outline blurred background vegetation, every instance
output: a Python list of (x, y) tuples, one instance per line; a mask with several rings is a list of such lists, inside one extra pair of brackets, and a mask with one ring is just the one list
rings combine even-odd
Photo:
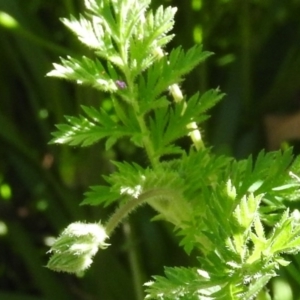
[[(113, 246), (98, 254), (93, 265), (83, 278), (52, 272), (45, 268), (48, 246), (52, 239), (69, 223), (79, 220), (92, 222), (106, 219), (113, 209), (81, 207), (82, 195), (89, 185), (102, 183), (101, 175), (114, 171), (110, 160), (134, 160), (141, 164), (145, 164), (145, 155), (130, 145), (126, 140), (119, 142), (111, 152), (105, 152), (102, 143), (87, 149), (48, 145), (55, 124), (63, 122), (63, 115), (78, 115), (81, 104), (110, 107), (107, 96), (86, 88), (55, 79), (45, 77), (60, 56), (90, 54), (58, 20), (71, 14), (78, 16), (83, 7), (83, 0), (46, 1), (42, 0), (0, 0), (0, 272), (0, 300), (64, 300), (73, 299), (94, 300), (143, 299), (142, 283), (150, 280), (151, 275), (163, 273), (163, 266), (187, 265), (196, 258), (187, 258), (179, 247), (170, 227), (162, 223), (149, 221), (154, 214), (149, 208), (143, 207), (118, 229), (110, 241)], [(216, 153), (223, 153), (243, 158), (264, 148), (272, 150), (291, 145), (295, 146), (295, 155), (299, 152), (298, 142), (300, 135), (300, 0), (153, 0), (153, 8), (161, 4), (178, 6), (174, 31), (176, 36), (169, 47), (181, 45), (186, 49), (196, 43), (203, 43), (205, 49), (216, 54), (190, 74), (182, 86), (186, 94), (218, 87), (227, 94), (223, 102), (214, 109), (211, 118), (204, 127), (204, 138), (213, 148)], [(281, 278), (270, 283), (269, 288), (278, 300), (300, 299), (300, 256), (295, 256), (290, 266), (281, 271)]]

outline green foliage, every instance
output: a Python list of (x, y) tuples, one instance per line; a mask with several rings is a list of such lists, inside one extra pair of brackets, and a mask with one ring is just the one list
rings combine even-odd
[[(51, 142), (56, 143), (66, 144), (74, 146), (80, 145), (83, 146), (88, 146), (97, 142), (101, 139), (107, 137), (106, 149), (108, 150), (118, 138), (125, 136), (135, 137), (139, 137), (138, 126), (133, 118), (131, 123), (126, 121), (124, 125), (113, 118), (103, 109), (97, 110), (95, 108), (82, 106), (82, 108), (88, 117), (80, 116), (79, 118), (70, 116), (66, 117), (69, 124), (56, 125), (59, 131), (54, 133), (55, 138)], [(125, 124), (129, 127), (124, 126)]]
[[(86, 12), (79, 20), (72, 16), (62, 21), (76, 34), (80, 41), (91, 49), (94, 57), (77, 59), (70, 57), (61, 60), (48, 75), (71, 80), (79, 84), (86, 84), (110, 94), (113, 105), (113, 112), (86, 106), (81, 106), (86, 116), (66, 117), (68, 124), (58, 125), (52, 142), (76, 146), (89, 146), (106, 138), (106, 149), (110, 148), (122, 138), (127, 137), (136, 146), (145, 149), (150, 165), (144, 166), (127, 162), (115, 162), (117, 170), (105, 179), (108, 185), (94, 186), (85, 195), (84, 204), (106, 206), (116, 202), (120, 205), (105, 225), (105, 234), (109, 235), (126, 216), (140, 205), (147, 203), (157, 211), (156, 219), (162, 219), (173, 224), (176, 232), (181, 238), (180, 243), (188, 254), (194, 251), (198, 256), (198, 264), (192, 268), (165, 268), (165, 277), (154, 276), (154, 282), (147, 283), (147, 299), (254, 299), (276, 273), (280, 266), (287, 266), (288, 262), (283, 255), (298, 253), (300, 245), (299, 233), (300, 227), (298, 210), (289, 213), (288, 203), (297, 198), (300, 183), (294, 173), (299, 162), (293, 158), (292, 150), (269, 153), (260, 152), (255, 161), (252, 157), (239, 161), (229, 157), (214, 155), (211, 150), (204, 147), (201, 134), (198, 125), (208, 118), (207, 110), (214, 106), (223, 96), (217, 89), (195, 94), (190, 98), (183, 96), (178, 84), (183, 82), (183, 77), (210, 55), (197, 45), (185, 52), (179, 47), (166, 54), (162, 49), (173, 37), (168, 33), (172, 28), (176, 9), (159, 7), (154, 13), (148, 9), (150, 1), (124, 0), (85, 0)], [(77, 271), (73, 264), (70, 269), (64, 263), (75, 258), (81, 261), (82, 250), (72, 253), (66, 249), (67, 257), (63, 257), (64, 267), (59, 266), (63, 253), (57, 252), (48, 267), (54, 270), (65, 269), (77, 273), (88, 267), (91, 260)], [(184, 136), (190, 136), (194, 145), (186, 151), (177, 141)], [(92, 238), (89, 243), (88, 259), (96, 253)], [(74, 249), (76, 242), (68, 236), (69, 249)], [(275, 225), (270, 230), (267, 225)]]

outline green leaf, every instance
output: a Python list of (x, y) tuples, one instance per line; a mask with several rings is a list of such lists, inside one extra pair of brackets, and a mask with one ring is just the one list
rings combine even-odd
[[(151, 1), (147, 1), (142, 1), (135, 2), (129, 1), (121, 1), (119, 5), (120, 5), (120, 13), (118, 17), (118, 24), (120, 32), (120, 44), (128, 46), (128, 43), (132, 37), (132, 35), (136, 34), (137, 29), (140, 25), (144, 23), (144, 15)], [(128, 51), (128, 47), (126, 50)], [(119, 4), (114, 4), (117, 5)]]
[[(118, 77), (112, 78), (108, 75), (106, 70), (100, 61), (96, 59), (92, 60), (84, 56), (80, 60), (73, 58), (69, 57), (66, 59), (61, 58), (61, 64), (53, 63), (54, 69), (46, 75), (48, 76), (52, 76), (74, 81), (79, 84), (89, 85), (101, 91), (114, 93), (118, 91), (118, 87), (116, 84), (116, 80), (118, 80)], [(110, 69), (113, 68), (110, 64)]]
[(92, 186), (89, 191), (84, 194), (85, 198), (81, 203), (81, 205), (90, 205), (94, 206), (99, 205), (107, 206), (116, 201), (121, 197), (120, 193), (115, 192), (108, 186)]
[(104, 109), (96, 110), (95, 108), (82, 106), (82, 108), (88, 117), (81, 116), (77, 117), (66, 117), (68, 124), (63, 124), (57, 125), (58, 131), (53, 133), (54, 137), (49, 143), (55, 143), (66, 144), (74, 146), (81, 146), (83, 147), (91, 145), (106, 137), (110, 137), (110, 141), (107, 143), (107, 147), (113, 146), (113, 141), (125, 136), (133, 137), (132, 136), (140, 135), (136, 126), (135, 119), (132, 119), (131, 127), (123, 126), (117, 121), (115, 121)]
[(259, 195), (255, 197), (254, 196), (253, 194), (250, 194), (247, 199), (244, 195), (241, 200), (240, 203), (236, 208), (234, 212), (234, 215), (237, 220), (239, 225), (243, 228), (243, 232), (246, 233), (249, 229), (251, 226), (258, 211), (259, 205), (263, 195)]
[[(208, 117), (204, 113), (208, 107), (207, 102), (215, 103), (221, 99), (223, 95), (213, 91), (210, 96), (204, 95), (204, 98), (201, 96), (197, 93), (188, 100), (188, 105), (186, 106), (184, 102), (178, 103), (172, 108), (168, 106), (162, 107), (155, 111), (154, 117), (151, 117), (149, 125), (152, 136), (153, 144), (154, 144), (157, 155), (174, 154), (175, 153), (172, 143), (178, 139), (189, 134), (191, 130), (187, 126), (193, 121), (199, 123), (205, 120)], [(204, 104), (201, 102), (204, 99)]]
[(110, 33), (105, 27), (102, 22), (103, 18), (98, 16), (94, 16), (88, 19), (86, 17), (80, 16), (79, 20), (72, 16), (71, 15), (70, 19), (62, 19), (62, 21), (78, 38), (82, 43), (96, 51), (98, 55), (105, 59), (118, 64), (119, 65), (121, 63), (121, 59), (118, 53), (112, 45), (112, 41)]
[(211, 53), (202, 51), (202, 47), (200, 45), (196, 45), (186, 52), (186, 53), (179, 47), (171, 51), (170, 55), (162, 57), (161, 59), (157, 61), (148, 69), (146, 71), (143, 79), (140, 79), (139, 84), (139, 99), (145, 99), (144, 101), (150, 102), (150, 99), (154, 99), (158, 97), (161, 93), (165, 92), (172, 84), (178, 83), (182, 81), (182, 76), (187, 74), (201, 62), (211, 55)]
[(191, 300), (195, 300), (199, 299), (199, 292), (196, 288), (200, 289), (201, 280), (204, 284), (207, 280), (206, 278), (201, 278), (195, 269), (183, 268), (175, 267), (177, 268), (165, 268), (165, 273), (166, 277), (158, 276), (154, 276), (155, 282), (149, 282), (145, 284), (147, 286), (146, 290), (147, 294), (146, 299), (155, 299), (178, 300), (188, 299)]
[(176, 8), (167, 7), (165, 10), (161, 5), (156, 11), (154, 15), (150, 10), (146, 16), (145, 21), (135, 25), (135, 30), (133, 39), (130, 42), (130, 46), (129, 51), (131, 58), (131, 63), (130, 67), (133, 73), (134, 77), (138, 75), (142, 71), (148, 68), (156, 59), (154, 53), (157, 47), (163, 47), (173, 38), (174, 34), (168, 35), (167, 34), (173, 27)]
[[(238, 197), (241, 197), (248, 192), (254, 193), (254, 195), (266, 193), (266, 198), (273, 199), (270, 201), (276, 201), (281, 194), (283, 197), (291, 194), (292, 187), (290, 186), (291, 190), (285, 189), (286, 185), (291, 183), (295, 184), (295, 182), (289, 175), (288, 169), (293, 159), (292, 149), (289, 149), (283, 152), (281, 151), (265, 153), (264, 150), (260, 152), (254, 163), (251, 156), (246, 160), (239, 161), (231, 165), (229, 170), (233, 184), (237, 187)], [(278, 202), (273, 204), (278, 207), (280, 202)], [(294, 187), (294, 191), (298, 188)]]
[(255, 218), (254, 223), (254, 227), (256, 235), (260, 238), (266, 239), (265, 238), (265, 234), (263, 226), (261, 222), (260, 218)]
[(244, 294), (242, 299), (249, 300), (254, 299), (254, 297), (258, 295), (258, 294), (265, 286), (273, 276), (273, 275), (267, 274), (257, 279), (254, 284), (251, 284), (247, 292)]
[[(117, 41), (118, 33), (118, 25), (114, 17), (114, 13), (118, 11), (118, 6), (120, 5), (119, 1), (110, 1), (104, 0), (106, 1), (85, 0), (85, 5), (87, 9), (88, 11), (89, 9), (89, 14), (90, 16), (91, 12), (94, 19), (96, 17), (97, 22), (96, 21), (97, 30), (101, 25), (102, 27), (104, 32), (106, 32), (116, 41)], [(114, 8), (114, 12), (112, 10), (112, 5)], [(97, 19), (99, 19), (102, 21), (98, 21)]]

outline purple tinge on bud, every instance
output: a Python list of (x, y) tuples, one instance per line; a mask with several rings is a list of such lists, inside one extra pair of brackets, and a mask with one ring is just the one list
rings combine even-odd
[(86, 270), (91, 265), (93, 256), (96, 254), (99, 248), (105, 249), (108, 245), (104, 242), (108, 237), (103, 226), (96, 224), (76, 222), (71, 224), (64, 230), (60, 236), (54, 243), (49, 251), (52, 255), (49, 260), (47, 267), (55, 271), (59, 271), (79, 274)]
[(119, 89), (125, 89), (127, 86), (125, 82), (120, 80), (116, 80), (116, 82), (115, 82)]

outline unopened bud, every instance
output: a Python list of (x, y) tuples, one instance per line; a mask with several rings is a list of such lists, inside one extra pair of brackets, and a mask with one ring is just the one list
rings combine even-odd
[(164, 55), (164, 53), (161, 47), (156, 47), (153, 51), (154, 58), (155, 57), (159, 59), (163, 57)]
[(178, 84), (174, 84), (170, 86), (169, 89), (175, 101), (175, 102), (179, 102), (182, 101), (183, 97), (183, 96)]
[(89, 224), (78, 222), (69, 225), (56, 240), (49, 251), (52, 255), (49, 260), (47, 267), (55, 271), (81, 274), (84, 271), (91, 265), (93, 256), (96, 254), (99, 248), (105, 249), (108, 245), (105, 241), (108, 237), (103, 226), (99, 224)]

